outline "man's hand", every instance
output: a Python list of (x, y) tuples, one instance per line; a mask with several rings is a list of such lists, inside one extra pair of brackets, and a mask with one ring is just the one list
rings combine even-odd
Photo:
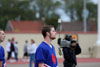
[(44, 63), (39, 63), (38, 67), (44, 67)]
[(3, 61), (0, 61), (0, 67), (2, 67), (3, 63)]
[(77, 43), (75, 42), (74, 41), (71, 45), (71, 49), (74, 50), (76, 49)]

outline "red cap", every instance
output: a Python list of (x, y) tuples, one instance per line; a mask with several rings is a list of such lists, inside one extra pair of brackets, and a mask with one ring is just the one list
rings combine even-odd
[(12, 38), (13, 42), (15, 39), (13, 36)]

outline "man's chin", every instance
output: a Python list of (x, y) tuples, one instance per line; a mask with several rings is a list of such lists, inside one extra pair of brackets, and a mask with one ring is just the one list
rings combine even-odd
[(5, 40), (0, 40), (0, 42), (3, 42)]
[(53, 40), (57, 38), (51, 38)]

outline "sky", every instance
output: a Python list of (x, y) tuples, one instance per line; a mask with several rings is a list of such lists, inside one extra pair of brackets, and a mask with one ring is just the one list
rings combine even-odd
[[(60, 19), (65, 22), (70, 22), (70, 18), (69, 18), (67, 14), (66, 16), (66, 14), (62, 9), (58, 9), (60, 10), (57, 10), (57, 12), (60, 16)], [(98, 2), (98, 0), (90, 0), (93, 1), (96, 5)]]
[(92, 0), (93, 2), (97, 4), (98, 2), (98, 0)]

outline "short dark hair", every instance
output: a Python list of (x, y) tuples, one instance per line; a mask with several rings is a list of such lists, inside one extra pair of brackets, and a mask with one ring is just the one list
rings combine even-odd
[(31, 42), (35, 43), (36, 42), (32, 39), (31, 38)]
[(4, 30), (0, 28), (0, 31), (4, 31)]
[(4, 30), (0, 28), (0, 31), (2, 31)]
[(50, 32), (50, 31), (53, 26), (51, 25), (45, 25), (47, 26), (43, 26), (42, 29), (42, 34), (45, 39), (46, 36), (46, 32)]

